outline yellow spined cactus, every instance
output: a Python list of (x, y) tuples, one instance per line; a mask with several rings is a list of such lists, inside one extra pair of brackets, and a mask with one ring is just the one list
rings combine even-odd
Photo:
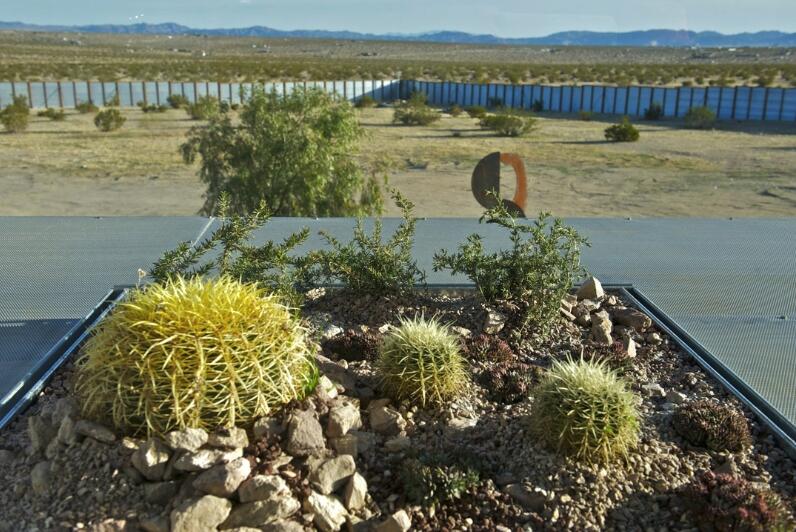
[(191, 427), (208, 429), (246, 425), (294, 399), (300, 398), (313, 388), (318, 377), (311, 346), (306, 337), (306, 331), (277, 296), (269, 295), (257, 286), (223, 277), (211, 280), (180, 278), (135, 291), (105, 319), (85, 345), (77, 364), (75, 390), (84, 416), (113, 424), (123, 432), (135, 434), (147, 433), (162, 434), (171, 430)]

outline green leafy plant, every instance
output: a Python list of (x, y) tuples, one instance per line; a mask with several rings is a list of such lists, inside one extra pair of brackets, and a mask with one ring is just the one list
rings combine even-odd
[(97, 106), (89, 102), (79, 102), (74, 108), (81, 114), (86, 114), (95, 113), (100, 110)]
[(439, 453), (434, 453), (418, 458), (412, 458), (405, 462), (400, 472), (400, 476), (407, 499), (413, 503), (428, 508), (442, 503), (460, 498), (466, 492), (477, 485), (480, 479), (480, 473), (476, 468), (468, 464), (460, 464)]
[(301, 399), (317, 382), (318, 373), (313, 360), (313, 352), (300, 323), (277, 296), (269, 295), (256, 285), (240, 283), (227, 277), (209, 280), (196, 277), (189, 280), (178, 278), (133, 291), (128, 300), (119, 304), (85, 345), (77, 364), (75, 390), (83, 415), (90, 419), (111, 423), (123, 432), (131, 434), (160, 434), (188, 427), (211, 429), (247, 425), (296, 399)]
[(498, 136), (507, 137), (515, 137), (525, 135), (535, 128), (536, 124), (536, 120), (530, 116), (522, 116), (509, 111), (486, 116), (480, 120), (480, 128), (494, 131)]
[(692, 445), (709, 449), (718, 452), (730, 451), (738, 452), (751, 443), (751, 438), (747, 421), (743, 413), (738, 411), (733, 408), (707, 400), (699, 400), (687, 403), (679, 407), (672, 416), (672, 425), (676, 432)]
[(458, 337), (434, 318), (427, 320), (421, 316), (413, 319), (401, 319), (400, 325), (385, 336), (376, 366), (382, 389), (389, 396), (398, 401), (408, 400), (423, 407), (430, 405), (442, 405), (458, 397), (466, 388), (469, 382), (465, 360), (461, 355)]
[(538, 113), (543, 111), (544, 109), (544, 105), (542, 101), (542, 100), (537, 99), (532, 103), (531, 110), (534, 112)]
[(402, 212), (402, 221), (388, 241), (383, 241), (383, 230), (381, 218), (374, 220), (372, 234), (368, 235), (365, 231), (363, 220), (358, 218), (354, 230), (353, 238), (348, 244), (343, 244), (329, 233), (321, 230), (321, 234), (331, 249), (316, 251), (310, 255), (310, 260), (316, 265), (318, 277), (328, 282), (338, 281), (355, 294), (367, 294), (376, 296), (391, 295), (399, 295), (409, 292), (418, 284), (424, 282), (425, 276), (411, 256), (417, 219), (413, 215), (414, 205), (400, 194), (396, 189), (392, 189), (392, 197)]
[(621, 122), (608, 127), (605, 131), (605, 139), (612, 142), (634, 142), (639, 140), (640, 134), (638, 130), (630, 121), (629, 117), (623, 117)]
[(481, 106), (470, 106), (465, 108), (465, 112), (472, 118), (476, 119), (480, 119), (484, 118), (487, 114), (487, 109)]
[(438, 121), (441, 119), (441, 114), (437, 111), (429, 107), (426, 103), (426, 96), (422, 93), (416, 92), (411, 95), (409, 100), (399, 103), (395, 108), (394, 113), (393, 122), (397, 124), (410, 125), (429, 125)]
[(37, 116), (41, 117), (45, 117), (50, 119), (54, 121), (64, 121), (66, 118), (66, 113), (62, 110), (58, 110), (54, 108), (48, 108), (38, 112)]
[(211, 119), (206, 127), (193, 128), (181, 149), (186, 164), (201, 158), (200, 178), (207, 186), (202, 214), (214, 213), (222, 193), (229, 194), (231, 213), (246, 214), (255, 210), (263, 199), (267, 201), (275, 216), (346, 216), (376, 213), (380, 209), (381, 194), (375, 175), (367, 183), (355, 157), (363, 131), (351, 105), (316, 89), (298, 90), (284, 96), (257, 88), (240, 111), (240, 122), (234, 125), (228, 115), (220, 115)]
[[(259, 246), (250, 243), (252, 232), (264, 226), (271, 217), (264, 203), (249, 215), (228, 214), (228, 203), (223, 197), (217, 215), (221, 224), (208, 238), (192, 246), (190, 242), (183, 242), (173, 250), (167, 252), (153, 265), (150, 274), (155, 282), (163, 283), (176, 278), (191, 278), (205, 276), (212, 272), (238, 280), (244, 283), (257, 283), (273, 293), (279, 294), (292, 305), (298, 306), (302, 299), (301, 290), (309, 285), (311, 263), (307, 257), (294, 256), (290, 253), (307, 239), (310, 231), (306, 228), (285, 238), (280, 244), (269, 241)], [(216, 252), (216, 258), (200, 265), (201, 259), (210, 252)]]
[(94, 123), (97, 128), (98, 129), (103, 132), (111, 132), (120, 129), (126, 121), (126, 119), (117, 108), (109, 108), (98, 112), (94, 119)]
[(18, 95), (14, 98), (13, 102), (5, 107), (0, 113), (0, 121), (3, 125), (5, 130), (11, 133), (18, 133), (26, 130), (28, 126), (30, 111), (25, 96)]
[(779, 532), (794, 531), (796, 523), (779, 496), (769, 489), (756, 487), (743, 478), (725, 474), (719, 474), (707, 471), (701, 474), (681, 490), (682, 499), (701, 531), (706, 532), (732, 532), (736, 531), (763, 532), (774, 531)]
[(565, 225), (562, 220), (556, 218), (550, 223), (550, 214), (542, 213), (531, 225), (521, 222), (511, 215), (502, 202), (497, 202), (495, 207), (485, 212), (480, 221), (494, 224), (508, 230), (512, 248), (488, 254), (484, 251), (483, 238), (477, 234), (470, 235), (454, 254), (443, 249), (435, 254), (433, 262), (435, 271), (449, 269), (454, 274), (466, 274), (486, 302), (507, 302), (520, 313), (523, 326), (533, 323), (543, 335), (558, 317), (561, 299), (569, 292), (575, 280), (585, 273), (580, 264), (580, 247), (588, 242), (571, 227)]
[(685, 126), (691, 129), (710, 129), (715, 125), (716, 119), (715, 112), (708, 107), (704, 106), (692, 107), (686, 114), (684, 118)]
[(355, 107), (360, 109), (377, 107), (376, 106), (378, 102), (375, 99), (368, 95), (364, 95), (358, 99), (355, 104)]
[(219, 115), (220, 113), (220, 105), (218, 100), (215, 96), (206, 95), (198, 98), (195, 103), (188, 105), (186, 108), (187, 114), (194, 120), (208, 120)]
[(173, 94), (167, 97), (167, 103), (174, 109), (186, 108), (190, 105), (190, 101), (184, 96), (180, 94)]
[(637, 400), (618, 376), (601, 362), (587, 362), (581, 361), (556, 362), (536, 388), (531, 419), (531, 429), (536, 436), (549, 447), (561, 453), (589, 462), (606, 462), (625, 455), (637, 444), (639, 429), (639, 416), (637, 412)]
[(653, 102), (644, 112), (644, 119), (650, 121), (655, 121), (660, 120), (664, 117), (664, 112), (663, 108), (661, 104), (657, 102)]

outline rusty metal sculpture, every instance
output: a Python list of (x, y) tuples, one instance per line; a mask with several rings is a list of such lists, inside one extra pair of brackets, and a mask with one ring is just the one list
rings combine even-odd
[(471, 183), (472, 192), (479, 204), (488, 209), (493, 208), (496, 204), (496, 196), (489, 193), (491, 192), (499, 196), (500, 191), (501, 163), (512, 167), (516, 177), (516, 189), (514, 197), (510, 200), (502, 197), (501, 201), (512, 215), (525, 218), (525, 213), (527, 194), (527, 179), (523, 162), (517, 154), (496, 152), (488, 155), (479, 162), (473, 172)]

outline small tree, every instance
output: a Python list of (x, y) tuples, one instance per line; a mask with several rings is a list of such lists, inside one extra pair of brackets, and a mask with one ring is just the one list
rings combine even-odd
[(615, 142), (634, 142), (638, 140), (640, 136), (638, 129), (632, 125), (628, 117), (624, 117), (621, 123), (610, 126), (605, 130), (605, 138), (610, 141)]
[(228, 115), (218, 115), (210, 119), (207, 127), (193, 127), (181, 149), (185, 163), (193, 163), (198, 156), (201, 160), (200, 178), (207, 188), (201, 213), (208, 215), (216, 211), (221, 194), (228, 193), (230, 214), (249, 214), (265, 199), (275, 216), (346, 216), (376, 213), (381, 205), (381, 194), (374, 178), (366, 182), (355, 157), (363, 132), (352, 106), (316, 89), (299, 89), (288, 95), (279, 95), (256, 88), (240, 113), (240, 122), (234, 126)]

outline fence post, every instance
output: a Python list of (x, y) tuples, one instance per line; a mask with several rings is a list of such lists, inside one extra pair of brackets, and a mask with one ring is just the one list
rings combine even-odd
[(172, 83), (173, 82), (169, 81), (167, 83), (167, 89), (168, 97), (171, 97), (172, 95)]
[(182, 97), (185, 98), (185, 82), (180, 82), (180, 86), (181, 92)]
[(704, 97), (703, 106), (707, 107), (708, 105), (708, 99), (709, 101), (708, 95), (709, 91), (709, 87), (705, 87), (704, 90)]
[(11, 81), (11, 85), (12, 101), (13, 104), (13, 101), (16, 97), (16, 93), (15, 82), (13, 81)]
[(28, 103), (29, 107), (33, 107), (32, 90), (31, 86), (31, 82), (27, 81), (27, 85)]
[(120, 88), (118, 80), (116, 81), (115, 82), (115, 93), (116, 97), (119, 99), (120, 107), (121, 105)]
[(49, 108), (48, 98), (47, 93), (46, 82), (41, 82), (43, 95), (44, 97), (44, 106), (45, 108)]
[(731, 113), (731, 119), (735, 120), (736, 116), (737, 96), (738, 88), (736, 85), (733, 89), (733, 97)]
[(196, 103), (196, 102), (198, 99), (198, 83), (199, 82), (195, 81), (193, 83), (194, 90), (193, 95), (193, 100), (195, 100), (191, 103)]
[(763, 107), (762, 120), (765, 121), (766, 119), (767, 112), (768, 108), (769, 88), (770, 87), (766, 87), (764, 93), (764, 102)]
[(779, 110), (778, 115), (778, 121), (782, 121), (783, 114), (784, 108), (784, 104), (786, 92), (785, 88), (781, 89), (781, 94)]
[(618, 90), (618, 86), (614, 88), (613, 102), (613, 106), (612, 108), (613, 114), (617, 114), (617, 108)]
[(749, 88), (749, 95), (747, 109), (747, 113), (746, 120), (749, 120), (751, 117), (751, 105), (753, 97), (753, 88)]
[(217, 98), (219, 102), (220, 104), (222, 100), (222, 96), (221, 81), (217, 82)]
[[(663, 112), (664, 116), (665, 116), (667, 104), (668, 91), (668, 87), (663, 86), (663, 105), (662, 103), (663, 108)], [(674, 116), (676, 117), (676, 108)]]
[(160, 104), (160, 97), (159, 82), (155, 81), (156, 102), (156, 104), (159, 108)]
[(675, 112), (674, 116), (678, 118), (679, 112), (679, 108), (681, 96), (681, 86), (678, 86), (676, 91)]
[(107, 100), (105, 87), (105, 83), (104, 82), (100, 82), (101, 87), (101, 91), (103, 103), (104, 106)]
[(625, 93), (625, 98), (624, 115), (628, 115), (629, 107), (629, 101), (630, 89), (629, 85), (624, 87)]
[(689, 110), (694, 107), (693, 106), (694, 93), (694, 89), (692, 86), (690, 89), (689, 106)]
[(721, 118), (721, 114), (723, 99), (723, 95), (724, 87), (719, 87), (719, 95), (717, 107), (717, 112), (716, 114), (717, 118)]
[(77, 106), (78, 103), (76, 85), (76, 81), (73, 80), (72, 83), (73, 98), (75, 106)]
[(601, 104), (601, 109), (600, 113), (604, 115), (605, 108), (606, 90), (605, 86), (602, 87)]
[(90, 104), (94, 106), (94, 102), (91, 87), (91, 81), (89, 80), (90, 81), (86, 81), (87, 91), (87, 96)]
[(579, 107), (579, 111), (583, 111), (583, 104), (585, 92), (585, 89), (586, 85), (581, 85), (580, 88), (580, 96)]
[(59, 106), (62, 110), (64, 106), (63, 101), (63, 95), (62, 91), (61, 80), (57, 81), (57, 85), (59, 104)]
[(130, 101), (130, 105), (131, 107), (135, 106), (133, 88), (133, 82), (131, 81), (129, 82), (128, 83), (128, 89)]

